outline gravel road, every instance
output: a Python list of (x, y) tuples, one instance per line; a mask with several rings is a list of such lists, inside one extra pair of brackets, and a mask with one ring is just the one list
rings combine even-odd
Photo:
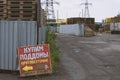
[(20, 78), (18, 74), (10, 73), (0, 73), (0, 80), (120, 80), (120, 35), (113, 35), (107, 34), (103, 33), (105, 34), (97, 34), (96, 36), (92, 37), (82, 37), (71, 35), (57, 34), (56, 44), (59, 49), (60, 53), (60, 57), (61, 59), (59, 63), (58, 64), (57, 69), (54, 74), (51, 75), (39, 76), (32, 77)]

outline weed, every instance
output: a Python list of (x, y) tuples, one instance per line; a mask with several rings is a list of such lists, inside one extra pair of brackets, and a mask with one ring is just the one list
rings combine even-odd
[(53, 72), (55, 70), (56, 66), (56, 64), (59, 60), (59, 53), (58, 49), (55, 44), (56, 34), (53, 32), (47, 31), (47, 42), (50, 46), (51, 60)]

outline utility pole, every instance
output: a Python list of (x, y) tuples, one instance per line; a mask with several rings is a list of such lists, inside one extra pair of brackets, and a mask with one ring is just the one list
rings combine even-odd
[(41, 27), (41, 0), (37, 0), (37, 26), (40, 27)]
[(80, 4), (85, 6), (84, 11), (84, 17), (86, 18), (90, 17), (89, 9), (89, 5), (92, 5), (92, 3), (88, 3), (88, 0), (86, 0), (85, 3), (82, 3)]
[(79, 12), (79, 17), (81, 17), (81, 12)]
[(59, 18), (59, 11), (57, 9), (57, 21)]
[(82, 11), (82, 17), (84, 17), (83, 14), (83, 8)]
[(41, 4), (41, 0), (37, 0), (37, 44), (39, 44), (39, 28), (43, 25), (41, 24), (42, 22), (41, 18), (42, 19), (41, 13), (42, 15)]

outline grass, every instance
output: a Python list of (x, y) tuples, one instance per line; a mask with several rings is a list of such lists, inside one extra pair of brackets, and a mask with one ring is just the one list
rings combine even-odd
[(50, 46), (51, 60), (53, 73), (54, 71), (55, 70), (57, 65), (56, 64), (59, 60), (60, 59), (59, 56), (59, 51), (55, 44), (56, 34), (53, 32), (47, 31), (47, 42)]

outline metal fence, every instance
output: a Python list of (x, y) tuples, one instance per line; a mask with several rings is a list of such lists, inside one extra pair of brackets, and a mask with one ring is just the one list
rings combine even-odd
[(55, 26), (49, 26), (51, 32), (57, 32), (57, 27)]
[(85, 31), (84, 30), (84, 24), (69, 24), (67, 25), (60, 25), (60, 28), (59, 33), (68, 34), (76, 35), (80, 36), (84, 36)]
[(39, 44), (46, 43), (46, 35), (47, 27), (43, 26), (39, 28)]
[(110, 23), (110, 30), (113, 31), (120, 31), (120, 23)]
[(0, 21), (0, 69), (9, 70), (16, 70), (18, 67), (17, 53), (17, 49), (20, 45), (21, 46), (36, 45), (37, 43), (37, 29), (36, 22), (34, 21)]

